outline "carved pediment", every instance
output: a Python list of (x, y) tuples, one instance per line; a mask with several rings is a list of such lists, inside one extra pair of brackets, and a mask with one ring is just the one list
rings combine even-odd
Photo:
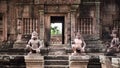
[(48, 5), (50, 6), (45, 6), (45, 12), (68, 12), (69, 11), (69, 7), (68, 6), (64, 6), (54, 5)]

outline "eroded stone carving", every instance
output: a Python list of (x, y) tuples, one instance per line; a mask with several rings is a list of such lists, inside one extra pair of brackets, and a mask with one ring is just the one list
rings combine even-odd
[(40, 49), (43, 47), (42, 40), (41, 42), (38, 38), (38, 33), (35, 31), (34, 31), (31, 36), (31, 38), (26, 46), (26, 49), (30, 51), (29, 54), (32, 53), (40, 53)]
[(80, 33), (78, 32), (72, 44), (72, 48), (74, 52), (73, 54), (80, 53), (84, 53), (85, 51), (86, 44), (82, 37)]

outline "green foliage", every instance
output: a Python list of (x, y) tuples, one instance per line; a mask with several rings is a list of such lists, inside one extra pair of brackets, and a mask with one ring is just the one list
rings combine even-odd
[(51, 27), (51, 35), (61, 34), (60, 31), (56, 25), (55, 27)]

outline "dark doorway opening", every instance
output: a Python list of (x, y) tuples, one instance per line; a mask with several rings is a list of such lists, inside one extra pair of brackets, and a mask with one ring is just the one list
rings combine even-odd
[(51, 16), (51, 27), (50, 31), (51, 29), (50, 33), (51, 31), (50, 36), (50, 40), (52, 44), (64, 44), (64, 16)]

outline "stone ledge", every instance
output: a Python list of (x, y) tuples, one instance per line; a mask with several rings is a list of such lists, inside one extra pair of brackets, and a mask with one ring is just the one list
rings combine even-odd
[(16, 41), (13, 46), (14, 49), (24, 49), (26, 47), (27, 43), (27, 41)]
[(59, 68), (57, 67), (62, 68), (69, 68), (69, 66), (67, 65), (46, 65), (43, 67), (48, 68)]
[(22, 55), (1, 55), (0, 58), (0, 68), (26, 68), (26, 65), (24, 61), (24, 56)]
[(84, 61), (89, 60), (90, 56), (86, 55), (87, 56), (83, 56), (79, 55), (80, 56), (70, 56), (69, 59), (71, 61)]
[(29, 55), (25, 56), (25, 60), (30, 60), (28, 61), (32, 60), (30, 61), (35, 60), (36, 61), (37, 60), (42, 61), (40, 60), (44, 60), (44, 57), (39, 54), (27, 54)]
[(120, 58), (112, 58), (112, 65), (113, 67), (117, 67), (120, 68)]

